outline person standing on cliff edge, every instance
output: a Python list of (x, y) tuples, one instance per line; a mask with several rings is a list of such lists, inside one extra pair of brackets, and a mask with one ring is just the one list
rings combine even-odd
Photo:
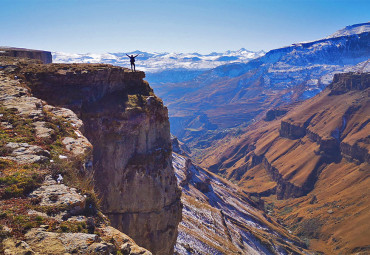
[(134, 72), (136, 72), (135, 67), (135, 58), (140, 54), (138, 54), (135, 56), (132, 55), (130, 56), (126, 54), (130, 59), (131, 66), (131, 70)]

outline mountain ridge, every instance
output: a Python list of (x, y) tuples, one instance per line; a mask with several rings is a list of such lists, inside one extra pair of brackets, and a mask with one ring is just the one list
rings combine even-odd
[[(370, 32), (319, 40), (307, 43), (302, 43), (270, 51), (263, 56), (243, 64), (234, 63), (217, 67), (201, 74), (191, 81), (172, 84), (164, 84), (154, 88), (163, 99), (169, 108), (170, 119), (172, 124), (171, 132), (192, 147), (200, 147), (199, 141), (209, 141), (208, 146), (217, 134), (224, 129), (247, 125), (262, 117), (265, 111), (281, 105), (296, 101), (300, 101), (311, 97), (323, 90), (331, 81), (335, 73), (361, 70), (365, 71), (370, 70), (368, 62), (370, 55)], [(201, 115), (205, 115), (208, 122), (217, 126), (215, 133), (206, 128), (194, 130), (192, 124)], [(204, 122), (197, 125), (206, 127), (208, 123)], [(185, 130), (180, 127), (185, 126)]]
[(267, 215), (257, 208), (263, 207), (259, 200), (254, 197), (252, 198), (239, 189), (237, 186), (222, 178), (192, 163), (190, 159), (177, 153), (173, 153), (173, 164), (179, 184), (183, 192), (182, 196), (183, 208), (183, 219), (179, 226), (179, 234), (175, 248), (179, 254), (227, 254), (287, 254), (291, 253), (298, 254), (306, 254), (305, 245), (297, 239), (290, 235), (288, 231)]
[(244, 191), (265, 201), (266, 211), (280, 220), (296, 235), (312, 243), (309, 248), (326, 254), (363, 252), (365, 255), (370, 241), (367, 234), (369, 230), (369, 215), (366, 210), (370, 204), (367, 194), (369, 182), (369, 167), (370, 157), (369, 126), (370, 107), (369, 103), (370, 73), (350, 73), (336, 74), (332, 82), (324, 91), (312, 98), (294, 105), (286, 106), (281, 115), (271, 119), (260, 120), (246, 128), (236, 136), (228, 135), (209, 150), (200, 165), (238, 184)]
[(99, 54), (95, 53), (77, 54), (58, 52), (52, 52), (53, 58), (53, 62), (58, 63), (104, 63), (113, 64), (121, 66), (130, 66), (129, 58), (125, 54), (132, 55), (140, 54), (137, 58), (137, 69), (145, 71), (148, 73), (154, 73), (166, 70), (178, 69), (181, 70), (207, 70), (226, 63), (237, 62), (247, 62), (251, 59), (261, 56), (266, 52), (262, 51), (254, 52), (242, 48), (235, 51), (230, 50), (223, 53), (214, 52), (207, 54), (194, 53), (156, 52), (145, 52), (137, 50), (130, 52), (106, 53)]

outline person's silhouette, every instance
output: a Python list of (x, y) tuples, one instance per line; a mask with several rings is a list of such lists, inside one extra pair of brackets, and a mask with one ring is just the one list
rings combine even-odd
[(126, 54), (130, 59), (131, 66), (131, 70), (133, 71), (137, 71), (135, 69), (135, 58), (140, 54), (138, 54), (135, 56), (132, 55), (130, 56)]

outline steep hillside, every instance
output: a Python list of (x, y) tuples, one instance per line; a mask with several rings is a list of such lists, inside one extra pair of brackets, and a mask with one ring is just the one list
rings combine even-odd
[(267, 210), (284, 222), (291, 231), (310, 242), (310, 248), (329, 254), (341, 252), (348, 253), (368, 251), (370, 242), (369, 235), (370, 214), (368, 212), (370, 205), (369, 195), (370, 145), (370, 73), (345, 73), (335, 75), (333, 81), (328, 88), (318, 95), (295, 106), (287, 107), (283, 112), (290, 110), (282, 116), (273, 116), (264, 121), (262, 120), (250, 126), (237, 138), (229, 136), (219, 143), (217, 147), (209, 150), (208, 155), (202, 162), (203, 166), (236, 182), (247, 192), (256, 196), (264, 197)]
[(302, 254), (305, 252), (299, 240), (291, 235), (281, 226), (275, 221), (255, 207), (262, 206), (259, 200), (253, 200), (233, 184), (193, 164), (189, 158), (173, 152), (173, 163), (177, 178), (183, 192), (182, 197), (183, 207), (183, 219), (179, 227), (179, 233), (175, 249), (178, 254), (271, 254)]
[[(90, 174), (94, 181), (95, 187), (101, 199), (101, 210), (107, 215), (113, 226), (127, 234), (139, 244), (156, 254), (172, 254), (177, 235), (177, 226), (181, 219), (180, 193), (171, 163), (171, 143), (167, 111), (160, 99), (155, 96), (147, 82), (143, 81), (145, 74), (141, 72), (132, 72), (124, 68), (100, 64), (50, 64), (46, 65), (35, 62), (8, 58), (11, 63), (4, 63), (1, 67), (10, 79), (26, 88), (18, 95), (30, 94), (38, 103), (27, 114), (31, 115), (28, 125), (34, 125), (37, 129), (29, 132), (51, 132), (49, 124), (32, 120), (35, 111), (43, 111), (46, 103), (52, 105), (48, 108), (52, 115), (61, 111), (59, 107), (68, 108), (78, 121), (69, 125), (78, 127), (80, 132), (64, 139), (58, 135), (51, 136), (60, 146), (65, 145), (70, 152), (79, 151), (76, 140), (83, 136), (90, 146), (90, 161), (80, 163), (86, 168), (91, 168)], [(19, 144), (7, 144), (3, 150), (7, 160), (11, 160), (18, 155), (14, 151), (23, 151)], [(14, 99), (12, 95), (6, 95), (4, 100), (10, 100), (13, 104), (4, 104), (5, 107), (23, 109), (23, 100)], [(21, 195), (27, 197), (32, 190), (27, 189)], [(61, 128), (61, 124), (55, 124), (51, 127)], [(65, 155), (59, 155), (59, 159), (65, 159)], [(68, 121), (70, 117), (61, 113)], [(80, 172), (72, 167), (71, 171)], [(41, 151), (36, 153), (45, 156)], [(28, 96), (24, 101), (29, 102)]]
[(369, 71), (370, 46), (369, 48), (370, 34), (366, 23), (363, 29), (356, 30), (351, 33), (311, 42), (299, 43), (286, 47), (269, 51), (263, 56), (245, 63), (236, 63), (220, 66), (202, 74), (191, 81), (185, 83), (167, 84), (162, 85), (158, 92), (168, 107), (171, 121), (171, 132), (192, 147), (199, 148), (209, 146), (222, 130), (242, 125), (248, 125), (261, 116), (260, 114), (272, 108), (292, 102), (309, 98), (317, 94), (327, 86), (335, 73), (351, 71)]

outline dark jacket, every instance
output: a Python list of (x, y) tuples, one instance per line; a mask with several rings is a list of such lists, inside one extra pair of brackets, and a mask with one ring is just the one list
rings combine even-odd
[(130, 59), (130, 63), (134, 63), (135, 62), (135, 58), (139, 55), (134, 56), (130, 56), (126, 54)]

